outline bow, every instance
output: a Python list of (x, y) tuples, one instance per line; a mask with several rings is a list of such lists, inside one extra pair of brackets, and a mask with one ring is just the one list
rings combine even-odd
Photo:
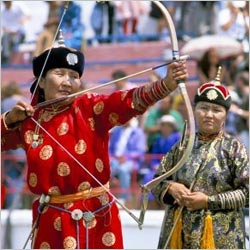
[[(139, 227), (143, 224), (145, 214), (147, 207), (148, 199), (148, 195), (151, 189), (156, 186), (165, 179), (173, 174), (181, 168), (185, 162), (185, 161), (189, 156), (193, 147), (195, 136), (195, 126), (194, 117), (191, 104), (188, 95), (185, 84), (184, 82), (179, 82), (178, 85), (186, 106), (188, 114), (189, 132), (189, 137), (185, 152), (184, 153), (181, 158), (173, 168), (164, 174), (152, 180), (145, 184), (141, 186), (143, 197), (143, 199), (141, 207), (141, 211), (139, 221), (140, 222)], [(168, 11), (163, 4), (159, 1), (153, 1), (153, 3), (157, 5), (162, 12), (167, 21), (169, 28), (172, 47), (173, 60), (177, 60), (181, 57), (179, 55), (178, 42), (174, 25), (171, 17)]]
[[(194, 141), (194, 125), (192, 109), (190, 101), (186, 90), (185, 83), (181, 82), (178, 85), (185, 102), (189, 115), (190, 135), (187, 147), (185, 152), (180, 160), (170, 171), (159, 177), (149, 182), (142, 187), (142, 191), (144, 194), (149, 192), (153, 187), (159, 184), (162, 180), (176, 172), (184, 164), (185, 160), (189, 155), (191, 151)], [(105, 189), (122, 208), (138, 223), (140, 230), (144, 219), (144, 215), (146, 210), (146, 206), (145, 202), (143, 202), (141, 215), (139, 219), (125, 206), (101, 183), (93, 174), (89, 172), (87, 168), (80, 162), (62, 145), (50, 134), (33, 118), (31, 118), (35, 124), (41, 128), (51, 139), (67, 153), (68, 153), (71, 158), (87, 173), (101, 186)], [(161, 10), (166, 18), (169, 24), (170, 30), (173, 49), (173, 61), (183, 60), (179, 55), (177, 38), (172, 20), (167, 10), (164, 6), (160, 1), (153, 1)], [(54, 40), (55, 40), (58, 31), (64, 15), (67, 9), (68, 2), (65, 6), (65, 10), (62, 17), (56, 33)], [(47, 59), (50, 53), (48, 55), (45, 61), (44, 65), (37, 82), (38, 83), (41, 77), (47, 61)], [(157, 68), (155, 67), (143, 71), (139, 73), (144, 73), (148, 71)], [(65, 100), (65, 97), (62, 97), (60, 101)], [(138, 73), (136, 73), (131, 76), (134, 76)], [(49, 104), (46, 102), (45, 106)], [(113, 82), (107, 84), (115, 83)], [(34, 89), (34, 94), (36, 91)], [(87, 91), (85, 89), (84, 93)], [(42, 105), (38, 107), (43, 107)], [(156, 67), (163, 66), (161, 65)], [(101, 86), (104, 87), (104, 85)], [(79, 95), (79, 93), (76, 94)]]

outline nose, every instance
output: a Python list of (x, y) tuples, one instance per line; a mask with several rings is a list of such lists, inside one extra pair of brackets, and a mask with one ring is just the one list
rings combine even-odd
[(66, 74), (64, 77), (63, 84), (66, 85), (72, 85), (72, 81), (69, 75)]
[(211, 109), (208, 109), (206, 112), (206, 116), (208, 117), (212, 117), (213, 115), (213, 113)]

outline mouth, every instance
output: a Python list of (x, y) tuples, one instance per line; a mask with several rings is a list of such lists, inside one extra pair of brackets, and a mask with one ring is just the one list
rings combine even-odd
[(71, 94), (71, 92), (66, 90), (61, 90), (63, 91), (59, 91), (60, 94), (64, 96), (67, 96)]
[(213, 121), (209, 121), (211, 120), (207, 121), (209, 120), (205, 121), (204, 122), (205, 125), (210, 125), (210, 126), (214, 124)]

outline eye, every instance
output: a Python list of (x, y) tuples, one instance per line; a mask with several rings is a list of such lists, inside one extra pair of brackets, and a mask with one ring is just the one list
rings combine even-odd
[(214, 112), (218, 113), (223, 111), (220, 109), (214, 109)]
[(74, 79), (79, 79), (79, 75), (77, 74), (71, 74), (70, 77)]
[(55, 74), (59, 76), (63, 76), (64, 75), (62, 71), (58, 70), (54, 72), (56, 73)]
[(200, 109), (204, 110), (208, 110), (208, 107), (206, 106), (201, 106)]

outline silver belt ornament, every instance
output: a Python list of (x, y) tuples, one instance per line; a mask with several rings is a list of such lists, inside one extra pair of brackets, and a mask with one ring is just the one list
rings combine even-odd
[(83, 212), (79, 209), (76, 209), (71, 212), (71, 217), (72, 219), (77, 221), (83, 218), (85, 222), (91, 222), (95, 217), (93, 213), (89, 211), (85, 212)]

